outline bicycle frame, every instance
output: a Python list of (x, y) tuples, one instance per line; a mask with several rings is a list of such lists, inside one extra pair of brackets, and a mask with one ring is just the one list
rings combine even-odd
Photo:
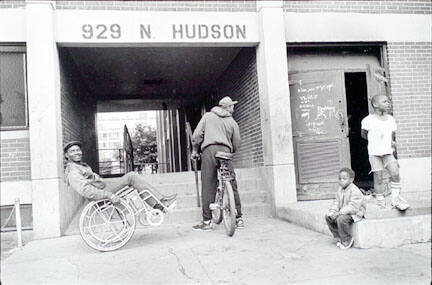
[(222, 159), (219, 159), (220, 166), (219, 167), (217, 171), (218, 187), (222, 189), (222, 192), (225, 188), (225, 185), (226, 181), (230, 181), (232, 180), (232, 176), (230, 171), (228, 167), (228, 162)]

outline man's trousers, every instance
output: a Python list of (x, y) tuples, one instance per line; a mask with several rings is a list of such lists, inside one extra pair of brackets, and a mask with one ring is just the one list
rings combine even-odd
[[(230, 153), (230, 148), (226, 146), (222, 145), (208, 145), (204, 150), (201, 156), (201, 172), (202, 194), (202, 204), (203, 220), (206, 221), (211, 220), (212, 216), (209, 207), (209, 205), (215, 201), (215, 197), (217, 188), (217, 171), (218, 163), (215, 157), (216, 152), (219, 151)], [(240, 199), (238, 191), (237, 182), (235, 177), (235, 173), (231, 161), (229, 161), (228, 166), (232, 176), (231, 184), (233, 189), (235, 202), (237, 213), (237, 218), (242, 216)]]

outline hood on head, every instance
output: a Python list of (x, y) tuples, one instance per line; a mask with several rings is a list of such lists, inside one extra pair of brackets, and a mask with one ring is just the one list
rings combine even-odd
[(216, 106), (211, 109), (212, 114), (213, 113), (214, 113), (220, 117), (230, 117), (233, 115), (230, 112), (218, 106)]

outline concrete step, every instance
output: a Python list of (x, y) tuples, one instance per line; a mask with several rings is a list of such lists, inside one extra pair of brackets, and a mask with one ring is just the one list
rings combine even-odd
[[(185, 223), (198, 222), (202, 220), (202, 212), (201, 208), (195, 207), (192, 208), (175, 209), (166, 216), (164, 223), (167, 224), (180, 224)], [(265, 203), (252, 203), (248, 204), (242, 204), (242, 213), (245, 219), (250, 216), (255, 217), (266, 217), (270, 216), (270, 206)]]
[[(151, 184), (156, 187), (159, 192), (166, 195), (171, 194), (177, 193), (179, 195), (196, 195), (196, 186), (195, 181), (191, 182), (171, 183), (158, 183), (152, 182)], [(255, 189), (259, 189), (259, 182), (255, 179), (242, 179), (237, 181), (238, 188), (240, 193), (254, 191)], [(201, 192), (202, 187), (199, 182), (199, 188)]]
[[(192, 171), (185, 171), (181, 172), (166, 173), (150, 174), (140, 174), (144, 176), (149, 183), (155, 186), (159, 184), (166, 184), (189, 183), (195, 183), (195, 173)], [(258, 168), (240, 168), (235, 170), (237, 180), (250, 179), (256, 179), (259, 175), (261, 170)], [(198, 177), (200, 181), (201, 172), (198, 170)], [(103, 178), (106, 179), (111, 179), (109, 178)]]
[[(240, 197), (242, 204), (248, 204), (263, 203), (267, 202), (267, 193), (263, 191), (257, 192), (247, 191), (249, 192), (240, 192)], [(178, 195), (177, 198), (177, 209), (191, 208), (196, 207), (197, 203), (197, 199), (195, 193), (193, 194), (195, 195)]]
[[(190, 207), (188, 208), (182, 208), (178, 209), (176, 208), (167, 214), (165, 216), (163, 224), (180, 224), (198, 222), (202, 220), (202, 213), (201, 208), (197, 207)], [(245, 220), (247, 224), (248, 217), (270, 217), (270, 205), (266, 203), (251, 203), (242, 205), (242, 213)], [(63, 235), (79, 235), (79, 218), (82, 211), (86, 204), (78, 210), (76, 214), (68, 228)], [(137, 221), (137, 228), (145, 228), (150, 227), (142, 225)]]
[[(431, 241), (431, 231), (430, 226), (431, 220), (430, 209), (430, 199), (426, 193), (415, 193), (412, 195), (405, 195), (412, 207), (404, 212), (389, 208), (390, 209), (380, 210), (376, 207), (376, 203), (375, 199), (367, 201), (366, 218), (361, 221), (354, 224), (352, 229), (352, 233), (355, 241), (354, 246), (360, 248), (383, 247), (394, 247), (410, 243)], [(333, 201), (331, 200), (320, 200), (318, 201), (307, 201), (290, 204), (285, 207), (277, 209), (276, 215), (285, 220), (312, 230), (332, 236), (330, 232), (324, 218)], [(417, 196), (417, 200), (413, 199)]]

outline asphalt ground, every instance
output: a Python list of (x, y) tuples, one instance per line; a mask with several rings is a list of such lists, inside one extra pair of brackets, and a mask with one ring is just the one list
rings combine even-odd
[(411, 284), (431, 284), (431, 243), (421, 243), (402, 246), (397, 248), (352, 249), (342, 250), (337, 247), (331, 237), (274, 218), (251, 218), (246, 220), (246, 228), (237, 231), (233, 237), (226, 236), (222, 226), (217, 226), (213, 232), (196, 232), (191, 229), (193, 224), (163, 225), (154, 228), (138, 229), (130, 241), (122, 248), (116, 251), (103, 253), (93, 250), (84, 243), (79, 235), (69, 236), (53, 239), (36, 240), (26, 243), (23, 249), (10, 249), (2, 256), (1, 269), (2, 284)]

